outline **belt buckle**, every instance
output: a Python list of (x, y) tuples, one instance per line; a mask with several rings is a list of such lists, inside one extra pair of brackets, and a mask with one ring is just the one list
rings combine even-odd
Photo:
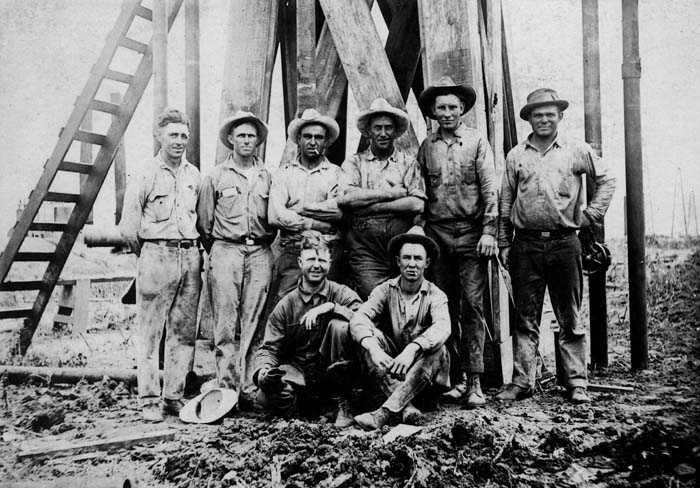
[(551, 237), (551, 232), (549, 231), (543, 231), (540, 233), (542, 238), (547, 238)]
[(250, 246), (254, 245), (255, 243), (254, 239), (248, 237), (246, 238), (245, 239), (245, 245)]

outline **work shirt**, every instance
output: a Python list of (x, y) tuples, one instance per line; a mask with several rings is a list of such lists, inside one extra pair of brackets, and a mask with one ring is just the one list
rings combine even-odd
[(427, 280), (423, 280), (417, 296), (408, 301), (402, 296), (399, 277), (385, 281), (374, 289), (367, 300), (352, 317), (349, 328), (354, 341), (360, 344), (363, 339), (377, 337), (375, 332), (378, 328), (384, 335), (392, 340), (399, 350), (403, 350), (411, 341), (421, 347), (422, 353), (427, 354), (435, 352), (444, 345), (451, 333), (451, 327), (447, 297), (437, 286)]
[(282, 364), (290, 364), (302, 368), (313, 366), (319, 359), (319, 351), (324, 331), (319, 325), (308, 331), (301, 322), (302, 317), (310, 310), (324, 303), (334, 303), (334, 310), (318, 318), (325, 323), (332, 318), (340, 318), (349, 320), (362, 303), (358, 295), (346, 286), (327, 280), (322, 288), (316, 294), (308, 294), (301, 285), (301, 278), (297, 287), (285, 296), (275, 307), (269, 317), (263, 342), (258, 351), (255, 368), (256, 371), (276, 367)]
[(508, 247), (512, 240), (513, 228), (520, 229), (549, 231), (581, 228), (583, 220), (583, 205), (587, 201), (583, 182), (587, 174), (595, 183), (595, 192), (585, 211), (590, 220), (598, 220), (604, 216), (614, 193), (616, 181), (604, 163), (587, 143), (570, 143), (559, 135), (542, 154), (531, 142), (532, 134), (508, 153), (500, 198), (499, 247)]
[(353, 188), (368, 189), (388, 189), (395, 186), (401, 186), (407, 190), (407, 196), (413, 196), (426, 200), (425, 185), (420, 168), (416, 160), (405, 153), (396, 149), (386, 160), (382, 160), (373, 154), (369, 148), (361, 153), (356, 153), (342, 164), (344, 192)]
[(425, 213), (427, 222), (453, 221), (468, 222), (482, 229), (483, 234), (496, 236), (498, 210), (496, 173), (492, 150), (487, 140), (479, 132), (460, 123), (451, 142), (444, 139), (439, 130), (427, 137), (420, 146), (417, 157), (426, 181), (428, 200)]
[(237, 242), (250, 238), (258, 240), (272, 240), (275, 232), (268, 223), (268, 206), (271, 181), (271, 175), (264, 167), (264, 163), (255, 156), (253, 171), (246, 175), (236, 164), (231, 153), (228, 158), (203, 178), (197, 209), (198, 218), (197, 223), (198, 230), (204, 238), (220, 239)]
[[(301, 231), (310, 229), (312, 225), (312, 218), (302, 215), (305, 204), (324, 202), (317, 211), (325, 214), (324, 222), (338, 222), (342, 217), (342, 212), (338, 209), (337, 201), (340, 179), (340, 169), (323, 156), (320, 164), (313, 169), (309, 170), (304, 167), (297, 158), (278, 169), (272, 178), (269, 207), (268, 220), (271, 225), (281, 229), (281, 243), (299, 241)], [(340, 239), (340, 234), (335, 228), (329, 233), (324, 233), (329, 240)]]
[(196, 228), (196, 206), (200, 184), (200, 171), (183, 157), (176, 170), (171, 169), (163, 160), (159, 152), (154, 158), (146, 162), (139, 173), (130, 179), (125, 195), (124, 208), (120, 228), (122, 235), (133, 240), (137, 237), (144, 240), (165, 239), (175, 240), (196, 239), (198, 235)]

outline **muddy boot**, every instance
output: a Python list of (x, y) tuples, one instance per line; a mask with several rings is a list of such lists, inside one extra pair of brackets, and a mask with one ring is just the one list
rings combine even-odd
[(155, 403), (150, 404), (142, 406), (142, 416), (145, 422), (163, 422), (164, 418), (161, 412), (159, 405)]
[(495, 399), (501, 401), (517, 401), (522, 400), (529, 397), (533, 395), (532, 388), (526, 388), (513, 384), (509, 384), (504, 391), (496, 395)]
[(413, 425), (423, 425), (425, 422), (425, 415), (416, 407), (409, 403), (403, 411), (402, 414), (402, 422), (406, 424)]
[(354, 424), (354, 420), (350, 412), (349, 406), (347, 400), (339, 400), (338, 405), (338, 410), (335, 422), (335, 426), (339, 428), (345, 428)]
[(574, 404), (578, 404), (589, 403), (591, 400), (586, 391), (585, 387), (572, 387), (569, 391), (569, 398), (570, 402)]
[(380, 429), (385, 425), (395, 422), (397, 415), (386, 408), (382, 407), (374, 411), (365, 413), (354, 417), (354, 421), (362, 428), (365, 430), (375, 430)]
[(484, 405), (487, 402), (480, 386), (480, 374), (470, 374), (467, 378), (467, 389), (466, 393), (467, 399), (466, 403), (467, 407), (472, 408)]
[(460, 401), (464, 396), (468, 388), (467, 379), (466, 374), (463, 374), (461, 379), (452, 389), (447, 392), (443, 393), (441, 396), (444, 401), (449, 402), (455, 403)]

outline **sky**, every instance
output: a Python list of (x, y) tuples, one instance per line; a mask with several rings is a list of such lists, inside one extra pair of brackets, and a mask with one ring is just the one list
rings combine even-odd
[[(25, 200), (34, 187), (92, 67), (119, 12), (120, 0), (1, 0), (0, 5), (0, 116), (0, 175), (0, 243), (14, 223), (18, 201)], [(689, 234), (698, 233), (691, 209), (687, 209), (691, 193), (700, 190), (700, 167), (694, 159), (700, 148), (699, 86), (700, 60), (696, 50), (700, 37), (700, 4), (693, 0), (640, 0), (641, 99), (647, 233), (665, 234), (685, 232), (680, 197), (684, 195)], [(570, 137), (583, 137), (583, 66), (581, 48), (581, 9), (579, 0), (504, 0), (515, 104), (518, 111), (529, 92), (543, 85), (555, 89), (571, 103), (560, 129)], [(618, 188), (605, 221), (609, 236), (624, 236), (623, 198), (625, 193), (622, 62), (621, 1), (599, 0), (600, 18), (601, 93), (603, 125), (603, 156), (618, 180)], [(213, 167), (216, 148), (228, 14), (224, 0), (200, 0), (202, 171)], [(152, 94), (150, 84), (124, 137), (128, 173), (151, 155)], [(184, 15), (182, 11), (169, 35), (169, 104), (184, 108)], [(266, 161), (276, 166), (282, 152), (285, 131), (282, 104), (282, 82), (278, 63), (273, 82)], [(97, 223), (113, 224), (114, 202), (113, 175), (109, 175), (94, 209)], [(424, 124), (411, 109), (417, 134), (425, 135)], [(386, 36), (386, 29), (376, 11), (374, 16), (380, 36)], [(527, 123), (519, 121), (518, 135), (521, 140), (529, 133)], [(351, 129), (348, 147), (353, 147), (360, 135)], [(351, 95), (349, 127), (357, 110)], [(69, 186), (78, 183), (65, 180), (54, 184)], [(119, 58), (118, 63), (128, 64), (131, 60)]]

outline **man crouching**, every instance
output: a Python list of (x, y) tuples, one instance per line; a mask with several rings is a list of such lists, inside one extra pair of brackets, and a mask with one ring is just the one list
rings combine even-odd
[(366, 430), (378, 429), (387, 424), (401, 420), (405, 423), (414, 424), (422, 421), (422, 413), (410, 402), (426, 387), (433, 383), (448, 388), (449, 384), (450, 359), (445, 344), (451, 333), (451, 328), (447, 297), (438, 287), (424, 278), (425, 269), (439, 256), (439, 249), (435, 241), (424, 235), (422, 228), (415, 226), (406, 233), (393, 237), (388, 246), (388, 255), (397, 261), (401, 276), (386, 281), (375, 288), (367, 300), (353, 316), (350, 322), (350, 332), (355, 342), (361, 346), (362, 358), (371, 375), (388, 398), (379, 409), (356, 416), (354, 421)]
[[(301, 236), (299, 264), (301, 275), (296, 288), (283, 297), (271, 313), (266, 327), (264, 341), (257, 354), (255, 371), (253, 378), (259, 388), (257, 402), (276, 415), (288, 416), (298, 413), (305, 414), (303, 398), (326, 397), (330, 392), (342, 394), (342, 385), (330, 383), (327, 373), (327, 367), (352, 359), (352, 342), (348, 330), (348, 321), (362, 303), (358, 295), (349, 288), (327, 279), (331, 261), (330, 251), (324, 236), (317, 231), (305, 231)], [(340, 401), (336, 425), (342, 427), (352, 424), (345, 401)]]

